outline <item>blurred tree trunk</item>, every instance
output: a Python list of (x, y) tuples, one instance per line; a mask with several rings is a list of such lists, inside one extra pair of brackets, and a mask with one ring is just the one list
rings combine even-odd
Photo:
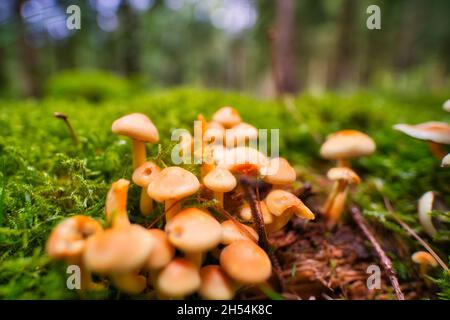
[(28, 97), (37, 97), (41, 95), (41, 89), (39, 77), (38, 52), (27, 40), (26, 38), (25, 21), (22, 19), (20, 10), (22, 5), (27, 0), (19, 0), (15, 2), (15, 11), (19, 27), (17, 31), (19, 35), (18, 43), (19, 53), (19, 60), (21, 63), (21, 81), (23, 94)]
[(275, 0), (275, 19), (273, 27), (269, 31), (269, 36), (272, 47), (272, 70), (276, 88), (278, 95), (289, 94), (295, 94), (298, 90), (298, 82), (296, 74), (297, 70), (297, 66), (295, 56), (295, 0)]
[(358, 13), (358, 0), (344, 0), (338, 22), (337, 31), (336, 45), (329, 72), (328, 79), (328, 86), (334, 88), (339, 86), (352, 79), (355, 75), (356, 46), (356, 40), (357, 36), (353, 30), (358, 30), (356, 26)]
[(139, 16), (135, 13), (127, 2), (123, 7), (123, 15), (124, 19), (123, 28), (123, 33), (122, 37), (124, 44), (123, 46), (124, 50), (124, 64), (123, 69), (126, 76), (137, 74), (141, 70), (140, 65), (140, 48), (138, 36), (139, 32)]

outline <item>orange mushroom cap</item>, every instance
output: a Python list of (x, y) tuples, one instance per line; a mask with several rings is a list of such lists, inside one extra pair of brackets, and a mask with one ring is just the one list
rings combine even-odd
[(346, 159), (360, 157), (372, 154), (376, 148), (375, 141), (366, 134), (356, 130), (341, 130), (330, 135), (320, 148), (320, 153), (323, 158), (333, 160)]
[(146, 115), (139, 113), (133, 113), (124, 116), (114, 121), (112, 125), (112, 132), (118, 135), (121, 135), (129, 137), (133, 139), (145, 142), (155, 143), (159, 141), (159, 136), (158, 131), (150, 119)]

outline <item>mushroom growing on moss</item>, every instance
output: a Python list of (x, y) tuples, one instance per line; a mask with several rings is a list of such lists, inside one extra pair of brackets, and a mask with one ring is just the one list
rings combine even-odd
[(356, 130), (341, 130), (330, 135), (321, 147), (320, 154), (323, 158), (337, 161), (337, 166), (343, 166), (348, 167), (350, 166), (349, 159), (370, 155), (376, 150), (375, 141), (366, 134)]
[(126, 208), (129, 183), (131, 183), (125, 179), (120, 179), (113, 183), (107, 195), (105, 208), (106, 214), (106, 221), (109, 226), (116, 227), (129, 226), (130, 222), (128, 217)]
[(96, 286), (92, 281), (90, 272), (83, 261), (82, 256), (86, 246), (86, 242), (89, 237), (101, 233), (103, 230), (102, 226), (95, 220), (86, 216), (78, 215), (69, 218), (63, 221), (56, 226), (52, 232), (46, 244), (46, 252), (52, 259), (59, 260), (63, 260), (70, 264), (73, 264), (79, 266), (81, 275), (80, 284), (82, 290), (89, 290), (95, 288)]
[(212, 116), (213, 121), (217, 122), (224, 126), (227, 129), (237, 125), (242, 121), (240, 116), (238, 112), (232, 107), (227, 106), (221, 108), (214, 113), (213, 118)]
[(287, 160), (281, 157), (270, 159), (268, 165), (265, 167), (261, 168), (260, 173), (264, 181), (273, 185), (274, 189), (279, 188), (286, 185), (292, 184), (296, 179), (296, 173), (294, 169)]
[(166, 167), (158, 175), (148, 186), (147, 192), (151, 198), (159, 202), (164, 202), (165, 206), (166, 222), (167, 222), (180, 211), (181, 207), (180, 200), (193, 194), (196, 193), (200, 186), (200, 183), (195, 175), (185, 169), (178, 167)]
[(415, 125), (401, 124), (396, 124), (393, 128), (407, 135), (417, 139), (422, 140), (428, 141), (428, 145), (431, 152), (436, 158), (440, 160), (444, 157), (446, 153), (443, 148), (443, 145), (450, 145), (450, 125), (444, 122), (431, 121)]
[(411, 257), (412, 261), (418, 264), (419, 264), (420, 272), (421, 276), (425, 277), (429, 268), (433, 268), (438, 266), (438, 263), (434, 257), (429, 253), (425, 251), (419, 251), (414, 253)]
[(154, 180), (161, 170), (159, 166), (152, 162), (145, 162), (135, 170), (132, 177), (133, 182), (137, 185), (143, 189), (141, 189), (140, 204), (140, 209), (141, 213), (145, 216), (149, 215), (153, 209), (153, 200), (148, 196), (147, 189), (149, 184)]
[(199, 289), (199, 293), (202, 298), (208, 300), (231, 300), (235, 294), (236, 288), (235, 284), (222, 269), (219, 265), (209, 265), (204, 267), (200, 270), (201, 284)]
[(221, 243), (225, 245), (228, 245), (235, 241), (242, 240), (249, 240), (253, 241), (257, 243), (259, 239), (257, 232), (252, 228), (248, 226), (241, 223), (230, 220), (226, 220), (221, 223), (222, 230)]
[(152, 122), (146, 115), (138, 113), (132, 113), (115, 120), (112, 125), (112, 132), (118, 135), (126, 136), (132, 139), (133, 143), (133, 164), (135, 169), (146, 161), (146, 148), (145, 143), (148, 142), (153, 144), (159, 142), (159, 135), (157, 129)]
[(230, 171), (224, 168), (218, 167), (208, 173), (203, 179), (204, 184), (206, 187), (214, 192), (214, 197), (222, 208), (224, 205), (223, 200), (224, 196), (224, 193), (232, 191), (236, 187), (237, 183), (236, 179)]
[(448, 154), (442, 159), (441, 166), (444, 167), (450, 167), (450, 153)]

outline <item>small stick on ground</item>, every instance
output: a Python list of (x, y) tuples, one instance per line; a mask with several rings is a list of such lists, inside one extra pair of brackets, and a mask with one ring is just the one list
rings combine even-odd
[(75, 145), (78, 145), (79, 141), (77, 136), (69, 120), (68, 121), (68, 117), (66, 114), (59, 112), (54, 112), (54, 114), (53, 114), (55, 118), (60, 119), (65, 123), (68, 129), (72, 139)]
[(239, 179), (239, 182), (244, 191), (245, 200), (246, 200), (250, 207), (252, 215), (257, 231), (259, 238), (259, 244), (263, 250), (265, 250), (272, 262), (273, 268), (274, 273), (277, 279), (280, 290), (284, 292), (286, 288), (285, 282), (282, 274), (282, 270), (278, 260), (270, 246), (266, 231), (262, 213), (261, 213), (254, 190), (251, 187), (251, 182), (249, 178), (245, 176), (241, 176)]
[(404, 296), (402, 292), (397, 278), (390, 259), (386, 254), (379, 243), (366, 224), (362, 216), (360, 210), (356, 206), (352, 206), (349, 211), (351, 215), (355, 222), (369, 240), (380, 258), (382, 264), (384, 269), (388, 276), (395, 293), (397, 300), (405, 300)]

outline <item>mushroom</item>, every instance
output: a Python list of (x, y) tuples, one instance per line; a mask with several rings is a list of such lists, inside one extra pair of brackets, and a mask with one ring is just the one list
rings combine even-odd
[(269, 159), (268, 166), (261, 168), (260, 173), (263, 178), (263, 181), (272, 184), (274, 188), (278, 188), (285, 185), (292, 184), (296, 179), (296, 173), (293, 167), (289, 163), (286, 159), (280, 157)]
[(270, 213), (273, 215), (273, 221), (266, 226), (268, 232), (274, 232), (280, 229), (286, 225), (286, 224), (294, 214), (301, 218), (308, 220), (311, 220), (315, 218), (314, 214), (310, 210), (300, 199), (291, 193), (280, 189), (277, 189), (270, 192), (264, 200)]
[(175, 248), (170, 242), (165, 232), (159, 229), (149, 229), (148, 231), (153, 239), (153, 249), (150, 254), (148, 258), (145, 266), (148, 270), (152, 271), (156, 271), (161, 269), (165, 267), (173, 258), (175, 254)]
[(205, 130), (203, 134), (203, 141), (207, 144), (223, 145), (225, 132), (225, 128), (218, 122), (212, 121), (208, 123), (207, 124)]
[(450, 145), (450, 125), (444, 122), (439, 122), (431, 121), (415, 125), (401, 124), (394, 125), (394, 129), (398, 130), (407, 135), (420, 140), (424, 140), (428, 141), (428, 145), (431, 152), (437, 159), (441, 160), (446, 154), (443, 148), (443, 144)]
[(265, 282), (270, 277), (272, 269), (271, 263), (269, 258), (265, 251), (252, 241), (246, 240), (238, 240), (225, 247), (220, 254), (220, 265), (229, 277), (242, 284), (257, 284)]
[(324, 215), (328, 218), (328, 226), (331, 228), (338, 222), (340, 218), (345, 205), (346, 200), (349, 186), (360, 183), (360, 178), (354, 171), (349, 168), (345, 167), (336, 167), (329, 170), (327, 174), (328, 179), (335, 181), (333, 188), (324, 205), (323, 210)]
[(443, 110), (449, 112), (450, 112), (450, 99), (446, 101), (445, 101), (443, 105)]
[(438, 266), (438, 263), (434, 257), (429, 253), (425, 251), (419, 251), (414, 253), (411, 257), (412, 261), (420, 265), (420, 273), (422, 276), (426, 276), (428, 268), (433, 266), (433, 268)]
[(195, 265), (190, 261), (182, 258), (178, 258), (171, 261), (158, 275), (156, 279), (156, 288), (159, 294), (161, 294), (165, 297), (174, 298), (182, 298), (195, 292), (200, 288), (201, 282), (199, 271)]
[(113, 183), (107, 195), (105, 208), (106, 214), (106, 221), (109, 226), (116, 227), (129, 226), (130, 222), (128, 218), (126, 209), (127, 199), (127, 194), (129, 185), (129, 181), (125, 179), (120, 179)]
[(333, 160), (337, 160), (337, 166), (350, 166), (348, 159), (370, 155), (376, 150), (375, 141), (366, 134), (356, 130), (341, 130), (330, 135), (320, 148), (320, 153), (323, 158)]
[[(257, 201), (257, 205), (258, 205), (262, 214), (263, 218), (265, 224), (269, 224), (273, 222), (273, 217), (271, 213), (269, 211), (264, 201)], [(252, 214), (250, 206), (247, 202), (242, 207), (240, 211), (240, 217), (246, 221), (251, 221), (253, 217), (252, 218)]]
[(224, 168), (217, 167), (208, 173), (203, 179), (204, 184), (206, 187), (214, 192), (214, 197), (222, 208), (224, 205), (223, 199), (224, 197), (224, 193), (229, 192), (235, 188), (237, 184), (236, 179), (231, 172)]
[(444, 167), (450, 167), (450, 153), (448, 154), (442, 159), (441, 166)]
[(251, 141), (255, 141), (258, 137), (258, 129), (251, 125), (247, 123), (239, 123), (239, 124), (229, 129), (226, 129), (225, 134), (225, 144), (228, 148), (235, 147), (243, 147)]
[(69, 218), (63, 221), (56, 226), (52, 232), (46, 244), (46, 251), (49, 257), (58, 260), (63, 260), (70, 264), (74, 264), (79, 266), (81, 275), (81, 289), (87, 289), (87, 290), (95, 288), (96, 286), (92, 281), (90, 272), (86, 267), (82, 257), (86, 244), (88, 238), (103, 231), (102, 225), (95, 220), (86, 216), (78, 215)]
[(220, 266), (216, 265), (209, 265), (204, 267), (200, 269), (201, 284), (199, 289), (199, 293), (202, 298), (206, 300), (231, 300), (234, 295), (236, 290), (236, 286), (234, 283), (227, 275)]
[(140, 204), (140, 209), (141, 213), (145, 216), (149, 215), (153, 209), (153, 200), (148, 196), (147, 189), (150, 182), (154, 180), (161, 170), (159, 166), (152, 162), (145, 162), (135, 170), (132, 177), (133, 182), (137, 185), (143, 189), (141, 189)]
[(180, 211), (181, 207), (180, 200), (193, 194), (196, 193), (200, 186), (200, 184), (196, 176), (184, 169), (179, 167), (166, 167), (159, 174), (148, 186), (147, 192), (151, 198), (159, 202), (164, 202), (165, 206), (166, 222), (167, 222)]
[(222, 230), (221, 243), (225, 245), (228, 245), (235, 241), (242, 240), (249, 240), (253, 241), (257, 243), (259, 239), (257, 232), (252, 228), (241, 223), (230, 220), (227, 220), (221, 223)]
[(180, 212), (167, 223), (165, 228), (169, 241), (178, 249), (184, 252), (187, 259), (191, 261), (200, 268), (203, 258), (203, 253), (215, 247), (220, 243), (222, 231), (220, 223), (207, 212), (196, 208), (189, 208)]
[(214, 113), (213, 117), (213, 121), (217, 122), (224, 126), (226, 128), (230, 128), (238, 124), (242, 121), (240, 117), (238, 112), (234, 108), (227, 106), (221, 108)]
[(114, 121), (112, 125), (112, 131), (114, 134), (126, 136), (132, 139), (133, 143), (133, 163), (135, 169), (146, 161), (146, 148), (145, 143), (148, 142), (153, 144), (159, 142), (159, 135), (157, 129), (152, 122), (146, 115), (138, 113), (131, 113), (133, 114), (126, 115)]
[(235, 147), (237, 148), (226, 149), (218, 160), (217, 167), (222, 167), (227, 169), (233, 173), (249, 175), (258, 175), (261, 168), (268, 165), (268, 160), (266, 156), (257, 150), (249, 147)]
[[(437, 231), (433, 223), (433, 219), (430, 213), (435, 210), (448, 211), (448, 209), (439, 193), (433, 191), (429, 191), (422, 195), (418, 202), (418, 212), (419, 220), (426, 233), (431, 237), (433, 237), (436, 235)], [(435, 222), (439, 223), (439, 216)]]
[(87, 267), (94, 272), (103, 275), (109, 275), (117, 287), (121, 290), (129, 294), (137, 294), (143, 291), (146, 287), (147, 282), (145, 277), (138, 274), (140, 270), (144, 267), (153, 248), (153, 239), (148, 230), (139, 225), (134, 224), (126, 227), (115, 228), (109, 229), (88, 239), (83, 257)]

